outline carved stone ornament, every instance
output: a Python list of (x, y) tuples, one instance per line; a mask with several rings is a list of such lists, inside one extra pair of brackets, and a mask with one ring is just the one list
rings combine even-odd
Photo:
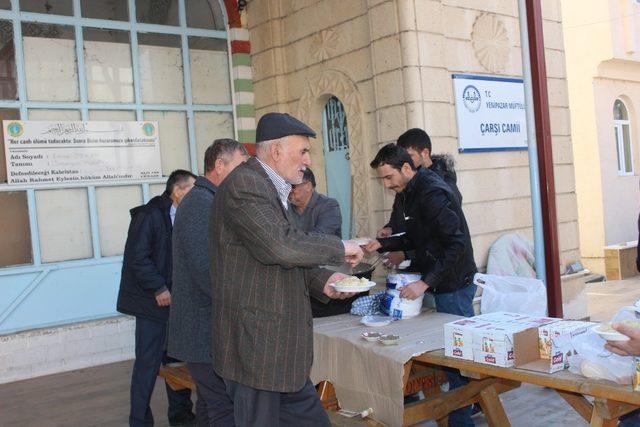
[(327, 70), (310, 79), (298, 105), (298, 116), (303, 122), (314, 125), (320, 120), (323, 105), (319, 105), (322, 98), (328, 95), (337, 97), (343, 104), (347, 117), (347, 124), (349, 137), (350, 157), (350, 164), (353, 188), (352, 201), (352, 211), (355, 219), (356, 235), (368, 235), (372, 232), (369, 228), (369, 208), (370, 204), (369, 187), (369, 155), (363, 134), (363, 112), (361, 96), (354, 82), (342, 72), (337, 70)]
[(503, 21), (495, 15), (486, 13), (480, 15), (476, 20), (473, 26), (471, 37), (476, 57), (484, 68), (492, 72), (500, 72), (505, 70), (509, 60), (510, 42), (507, 29)]
[(339, 33), (333, 29), (328, 29), (318, 32), (313, 36), (307, 58), (309, 64), (319, 62), (328, 59), (334, 55), (341, 40)]

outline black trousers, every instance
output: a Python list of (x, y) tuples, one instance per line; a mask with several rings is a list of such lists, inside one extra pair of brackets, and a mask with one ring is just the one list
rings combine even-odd
[(331, 425), (327, 414), (321, 403), (315, 388), (308, 378), (301, 390), (291, 393), (282, 393), (255, 389), (224, 378), (227, 392), (233, 403), (235, 425), (241, 427), (330, 427)]
[(197, 395), (196, 410), (196, 419), (198, 427), (225, 427), (234, 425), (234, 413), (233, 404), (226, 391), (226, 386), (222, 378), (217, 375), (210, 363), (194, 363), (188, 362), (187, 365), (192, 378), (196, 384)]
[[(153, 426), (154, 422), (153, 416), (149, 404), (161, 363), (168, 363), (176, 360), (166, 357), (166, 333), (167, 327), (166, 322), (160, 322), (136, 316), (135, 345), (135, 360), (133, 368), (130, 393), (131, 405), (129, 423), (131, 427), (146, 426)], [(191, 392), (189, 389), (174, 391), (165, 383), (169, 405), (168, 414), (169, 420), (186, 412), (190, 412), (193, 405), (190, 399)]]

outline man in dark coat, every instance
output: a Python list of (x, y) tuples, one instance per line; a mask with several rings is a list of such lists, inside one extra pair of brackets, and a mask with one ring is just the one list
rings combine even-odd
[(342, 220), (340, 211), (340, 207), (336, 199), (331, 198), (317, 192), (315, 177), (310, 168), (307, 168), (304, 173), (302, 183), (293, 186), (289, 198), (289, 211), (296, 226), (303, 231), (334, 235), (341, 238), (341, 232)]
[[(455, 170), (453, 159), (448, 155), (432, 155), (432, 144), (429, 135), (423, 130), (418, 128), (414, 128), (407, 131), (400, 136), (397, 141), (397, 145), (405, 149), (410, 156), (414, 165), (418, 171), (429, 169), (438, 174), (450, 187), (460, 206), (462, 205), (462, 196), (457, 186), (457, 176)], [(401, 210), (402, 196), (398, 193), (394, 200), (392, 211), (389, 222), (377, 233), (377, 237), (385, 237), (405, 231), (404, 228)], [(400, 263), (406, 259), (410, 260), (413, 256), (412, 251), (396, 251), (389, 254), (385, 263), (388, 267), (397, 267)]]
[(228, 395), (233, 402), (235, 424), (239, 426), (330, 426), (329, 419), (309, 378), (313, 355), (313, 323), (309, 300), (310, 293), (322, 299), (351, 297), (334, 290), (329, 284), (346, 276), (317, 267), (321, 265), (338, 265), (345, 261), (355, 265), (362, 259), (362, 250), (353, 241), (342, 242), (339, 237), (299, 231), (292, 224), (287, 209), (291, 185), (300, 184), (305, 169), (310, 163), (310, 139), (316, 135), (307, 125), (286, 114), (268, 113), (260, 119), (257, 128), (256, 156), (236, 168), (220, 186), (214, 200), (210, 226), (212, 291), (212, 345), (214, 370), (223, 378)]
[[(303, 231), (334, 235), (341, 238), (342, 219), (338, 201), (321, 194), (315, 190), (316, 186), (315, 176), (310, 168), (307, 168), (303, 175), (303, 182), (293, 186), (289, 197), (289, 213), (296, 227)], [(325, 303), (311, 296), (312, 314), (314, 318), (325, 317), (342, 314), (349, 313), (354, 300), (362, 295), (357, 294), (352, 297), (344, 300), (332, 299)]]
[[(164, 193), (151, 199), (148, 203), (131, 210), (131, 220), (124, 252), (121, 279), (117, 303), (117, 311), (136, 317), (135, 343), (135, 353), (136, 357), (133, 368), (131, 384), (131, 407), (129, 420), (130, 426), (152, 426), (154, 422), (149, 404), (161, 362), (167, 361), (165, 352), (166, 338), (166, 328), (171, 300), (171, 277), (172, 273), (171, 246), (172, 223), (177, 207), (186, 193), (192, 188), (195, 178), (193, 174), (184, 170), (176, 170), (169, 176)], [(169, 403), (168, 416), (170, 425), (191, 425), (195, 417), (191, 411), (192, 405), (189, 391), (176, 392), (166, 385)]]
[[(371, 164), (386, 187), (401, 195), (401, 210), (406, 233), (401, 236), (382, 238), (373, 241), (365, 248), (369, 251), (388, 251), (413, 250), (415, 254), (411, 269), (421, 274), (421, 280), (408, 284), (400, 289), (401, 297), (411, 299), (420, 298), (426, 291), (433, 292), (436, 305), (436, 311), (465, 316), (473, 316), (472, 304), (476, 288), (473, 281), (476, 269), (468, 227), (457, 198), (449, 186), (434, 172), (428, 169), (417, 173), (406, 150), (394, 144), (389, 144), (381, 148)], [(450, 413), (448, 424), (458, 426), (472, 426), (470, 406)], [(452, 389), (462, 386), (466, 381), (457, 373), (449, 373), (449, 384)]]
[(198, 396), (196, 404), (196, 417), (198, 426), (223, 425), (233, 425), (233, 410), (221, 379), (215, 375), (211, 362), (211, 291), (209, 245), (209, 237), (208, 233), (211, 208), (217, 188), (233, 169), (246, 160), (248, 154), (243, 144), (231, 139), (217, 139), (204, 153), (204, 176), (197, 177), (194, 187), (183, 199), (177, 212), (173, 230), (173, 265), (172, 302), (169, 319), (168, 344), (168, 352), (170, 356), (185, 362), (195, 383)]

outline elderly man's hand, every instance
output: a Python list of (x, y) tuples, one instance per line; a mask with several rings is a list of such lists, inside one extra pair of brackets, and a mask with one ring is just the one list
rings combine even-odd
[(345, 262), (349, 263), (353, 267), (360, 263), (364, 255), (363, 251), (359, 245), (353, 241), (343, 241), (345, 249)]
[(383, 238), (391, 236), (392, 232), (392, 229), (389, 227), (384, 227), (379, 230), (378, 229), (377, 236), (375, 237), (382, 238)]
[(620, 323), (612, 325), (615, 330), (629, 337), (630, 341), (608, 341), (605, 345), (605, 349), (622, 356), (640, 356), (640, 329), (636, 328)]
[(344, 278), (349, 277), (348, 275), (341, 273), (334, 273), (327, 281), (324, 286), (323, 293), (329, 297), (333, 299), (344, 299), (349, 298), (355, 295), (355, 293), (340, 292), (335, 290), (330, 284), (334, 283)]
[(162, 292), (155, 296), (156, 301), (158, 306), (162, 307), (165, 306), (169, 306), (171, 303), (171, 296), (170, 291), (166, 290)]

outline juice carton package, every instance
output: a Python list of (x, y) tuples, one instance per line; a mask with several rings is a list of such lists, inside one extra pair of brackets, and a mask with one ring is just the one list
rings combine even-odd
[(505, 367), (510, 367), (514, 366), (515, 359), (514, 346), (514, 334), (533, 328), (529, 323), (508, 322), (506, 323), (495, 324), (473, 330), (474, 361), (481, 363)]
[(446, 356), (454, 357), (469, 360), (473, 360), (473, 330), (479, 328), (489, 325), (488, 323), (477, 320), (474, 318), (465, 318), (444, 325), (444, 331), (445, 353)]
[(593, 326), (593, 323), (581, 321), (567, 321), (561, 320), (556, 322), (539, 326), (539, 345), (540, 357), (544, 359), (551, 359), (552, 355), (557, 356), (559, 350), (563, 350), (566, 357), (563, 358), (565, 363), (570, 356), (571, 348), (567, 348), (570, 344), (570, 340), (571, 334), (576, 333), (582, 330)]
[(505, 323), (518, 322), (529, 318), (529, 316), (521, 314), (516, 313), (504, 312), (495, 312), (491, 313), (487, 313), (483, 314), (473, 317), (473, 319), (481, 320), (490, 323)]

